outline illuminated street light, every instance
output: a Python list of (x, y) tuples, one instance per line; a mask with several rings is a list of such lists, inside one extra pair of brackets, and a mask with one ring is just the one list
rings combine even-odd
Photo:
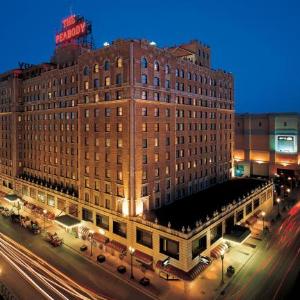
[(262, 215), (263, 227), (262, 225), (263, 228), (263, 232), (264, 230), (264, 218), (266, 214), (263, 210), (261, 214)]
[(277, 216), (279, 219), (280, 215), (280, 203), (281, 199), (279, 198), (276, 199), (278, 207), (278, 212)]
[(224, 270), (224, 265), (223, 260), (224, 262), (224, 256), (225, 252), (224, 249), (221, 253), (222, 268), (222, 277), (221, 284), (224, 284), (224, 273), (223, 268)]
[(287, 188), (286, 192), (287, 190), (287, 193), (290, 193), (291, 189), (290, 191), (290, 188)]
[(91, 241), (90, 248), (90, 256), (94, 255), (93, 254), (92, 250), (93, 252), (93, 239), (94, 231), (92, 230), (89, 231), (90, 239), (90, 243)]
[(129, 246), (129, 250), (131, 257), (131, 274), (130, 278), (133, 279), (134, 279), (133, 270), (133, 257), (135, 250), (133, 247)]

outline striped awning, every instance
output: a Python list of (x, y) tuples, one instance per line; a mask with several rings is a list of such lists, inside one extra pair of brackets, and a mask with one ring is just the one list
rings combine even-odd
[(219, 245), (214, 248), (211, 252), (211, 257), (216, 258), (214, 259), (218, 259), (221, 255), (222, 253), (226, 252), (228, 248), (227, 244), (223, 243), (220, 243)]
[(106, 247), (108, 247), (121, 253), (126, 252), (127, 247), (121, 243), (114, 240), (111, 241), (106, 244)]
[(206, 264), (202, 262), (199, 263), (193, 268), (188, 272), (191, 279), (191, 280), (194, 279), (210, 265), (208, 264)]
[(149, 255), (138, 250), (135, 250), (134, 255), (134, 256), (136, 259), (136, 260), (141, 262), (147, 265), (151, 265), (153, 262), (153, 257)]
[(96, 232), (96, 233), (93, 234), (93, 239), (97, 242), (101, 244), (105, 244), (109, 242), (109, 238), (101, 234)]
[(156, 264), (156, 268), (160, 269), (161, 271), (165, 273), (176, 277), (179, 279), (188, 281), (191, 280), (191, 279), (188, 273), (170, 264), (169, 264), (166, 266), (163, 265), (163, 261), (159, 260)]
[(253, 215), (247, 219), (246, 222), (248, 225), (252, 225), (257, 221), (257, 217), (254, 215)]

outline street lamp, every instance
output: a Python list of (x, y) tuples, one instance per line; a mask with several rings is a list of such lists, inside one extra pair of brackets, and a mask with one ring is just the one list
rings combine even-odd
[(90, 250), (90, 256), (94, 255), (93, 254), (92, 249), (93, 251), (93, 237), (94, 231), (92, 230), (89, 231), (90, 237), (90, 243), (91, 241)]
[(224, 270), (223, 272), (224, 268), (224, 264), (223, 262), (224, 260), (224, 256), (225, 252), (224, 249), (221, 253), (222, 268), (222, 277), (221, 284), (224, 284)]
[(45, 231), (45, 227), (46, 217), (47, 211), (45, 208), (43, 211), (44, 227), (44, 231)]
[(263, 226), (263, 232), (264, 230), (264, 218), (266, 214), (263, 210), (262, 212), (262, 216)]
[(129, 250), (131, 257), (131, 274), (130, 278), (133, 279), (134, 279), (133, 270), (133, 257), (135, 250), (133, 247), (129, 246)]
[(281, 199), (279, 197), (276, 199), (278, 207), (278, 212), (277, 216), (279, 219), (280, 215), (280, 203)]

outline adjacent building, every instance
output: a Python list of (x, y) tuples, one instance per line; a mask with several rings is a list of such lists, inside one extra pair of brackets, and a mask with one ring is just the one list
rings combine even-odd
[[(152, 217), (164, 207), (178, 202), (186, 204), (193, 212), (193, 205), (187, 197), (196, 194), (199, 202), (207, 202), (210, 198), (200, 197), (199, 192), (217, 184), (227, 182), (231, 177), (234, 128), (234, 95), (233, 76), (228, 72), (212, 69), (210, 47), (196, 41), (172, 47), (160, 48), (146, 40), (117, 40), (98, 49), (93, 49), (85, 37), (91, 32), (91, 25), (79, 16), (73, 16), (63, 21), (63, 28), (56, 38), (57, 45), (53, 56), (49, 62), (36, 65), (20, 64), (20, 68), (0, 74), (0, 187), (3, 192), (16, 195), (27, 202), (61, 215), (70, 216), (72, 221), (61, 218), (57, 221), (66, 226), (94, 228), (111, 241), (105, 246), (122, 252), (129, 246), (135, 246), (136, 256), (155, 267), (157, 262), (172, 256), (172, 266), (187, 273), (199, 263), (198, 256), (219, 241), (225, 231), (225, 216), (231, 214), (230, 226), (254, 214), (272, 198), (271, 182), (246, 182), (241, 196), (235, 195), (225, 199), (220, 207), (205, 211), (206, 217), (201, 212), (191, 225), (179, 220), (165, 223), (161, 217)], [(201, 246), (196, 256), (192, 256), (193, 241), (201, 235), (202, 243), (207, 231), (218, 223), (219, 228), (213, 239)], [(237, 221), (235, 214), (238, 208), (241, 212)]]
[(284, 174), (300, 179), (300, 142), (299, 138), (300, 134), (300, 115), (297, 113), (270, 113), (268, 114), (237, 114), (235, 118), (235, 147), (234, 151), (235, 171), (235, 176), (267, 176), (274, 177), (274, 175)]

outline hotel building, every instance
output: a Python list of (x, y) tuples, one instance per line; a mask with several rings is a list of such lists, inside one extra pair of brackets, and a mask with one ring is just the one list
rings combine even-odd
[(300, 115), (297, 113), (270, 113), (268, 114), (238, 114), (235, 118), (235, 147), (234, 151), (235, 171), (236, 176), (271, 176), (283, 174), (300, 179)]
[[(16, 195), (23, 200), (53, 212), (57, 216), (64, 214), (73, 218), (82, 226), (100, 231), (110, 242), (106, 245), (120, 252), (132, 245), (136, 250), (136, 256), (156, 267), (159, 261), (172, 257), (170, 265), (186, 274), (199, 263), (198, 256), (192, 256), (192, 247), (199, 249), (197, 255), (215, 245), (225, 232), (225, 216), (230, 214), (236, 224), (236, 213), (242, 209), (242, 217), (239, 221), (255, 213), (272, 198), (272, 184), (268, 182), (248, 182), (241, 197), (225, 199), (220, 210), (208, 211), (203, 221), (201, 213), (194, 224), (176, 222), (171, 224), (154, 216), (159, 210), (178, 202), (182, 203), (194, 194), (230, 179), (232, 171), (232, 158), (234, 127), (234, 107), (233, 76), (228, 72), (212, 69), (210, 48), (197, 41), (177, 46), (161, 48), (145, 40), (117, 40), (98, 49), (93, 49), (82, 44), (70, 42), (57, 45), (50, 62), (37, 65), (27, 65), (0, 75), (0, 187), (3, 192)], [(214, 226), (219, 226), (212, 241), (206, 233)], [(207, 241), (200, 249), (196, 241), (204, 236)], [(59, 36), (58, 41), (68, 38), (66, 34)], [(207, 199), (197, 199), (204, 203)]]

